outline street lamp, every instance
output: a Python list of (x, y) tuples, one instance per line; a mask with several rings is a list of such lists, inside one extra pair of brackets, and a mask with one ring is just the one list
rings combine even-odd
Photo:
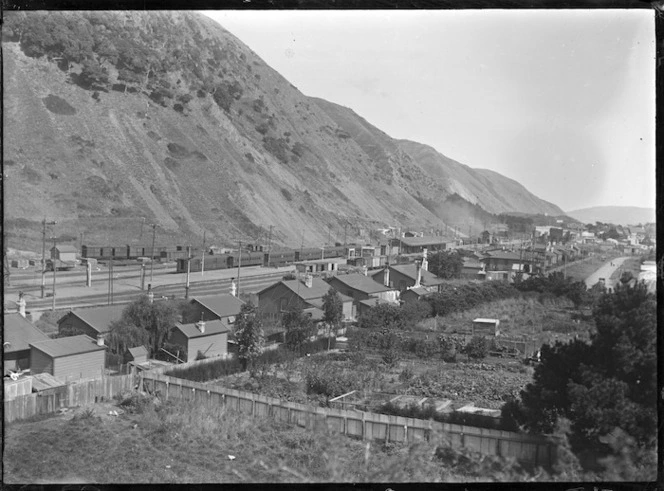
[(58, 222), (54, 221), (47, 222), (45, 218), (42, 221), (43, 228), (42, 235), (42, 267), (41, 290), (41, 298), (44, 298), (45, 294), (45, 275), (46, 271), (45, 254), (46, 232), (46, 225), (54, 225)]

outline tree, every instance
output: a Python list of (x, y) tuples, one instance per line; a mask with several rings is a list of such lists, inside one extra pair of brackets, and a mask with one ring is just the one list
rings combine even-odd
[(122, 321), (126, 324), (132, 325), (145, 331), (146, 335), (146, 343), (153, 357), (158, 352), (165, 342), (171, 329), (174, 327), (177, 317), (177, 312), (175, 307), (169, 302), (150, 302), (147, 295), (143, 295), (137, 300), (128, 305), (124, 310), (122, 314)]
[(282, 319), (282, 324), (286, 330), (285, 337), (285, 343), (288, 348), (295, 352), (301, 353), (301, 348), (308, 340), (312, 334), (313, 328), (313, 322), (310, 316), (305, 314), (300, 306), (296, 306), (284, 313)]
[(238, 345), (238, 357), (244, 370), (252, 366), (254, 360), (262, 353), (264, 341), (264, 337), (260, 318), (257, 314), (256, 309), (250, 301), (242, 305), (240, 313), (236, 318), (235, 329), (235, 334)]
[(343, 316), (343, 303), (340, 296), (334, 289), (330, 288), (327, 293), (323, 297), (323, 309), (324, 315), (323, 319), (328, 328), (328, 351), (330, 347), (330, 339), (333, 331), (335, 335), (341, 324)]
[(638, 447), (654, 449), (657, 426), (656, 347), (656, 303), (654, 295), (649, 293), (645, 284), (641, 282), (634, 286), (617, 284), (614, 292), (602, 294), (593, 311), (596, 329), (589, 344), (578, 341), (567, 344), (557, 343), (553, 347), (546, 345), (541, 349), (541, 362), (536, 368), (532, 382), (521, 394), (524, 422), (529, 429), (539, 432), (552, 432), (558, 418), (565, 417), (572, 422), (572, 440), (573, 446), (609, 450), (601, 443), (606, 435), (614, 434), (617, 428), (634, 438)]
[(110, 331), (107, 337), (106, 342), (111, 352), (118, 355), (124, 354), (127, 349), (148, 344), (148, 340), (147, 331), (142, 328), (126, 322), (122, 318), (118, 321), (114, 322), (110, 325)]
[(459, 252), (439, 251), (428, 257), (429, 267), (428, 265), (428, 270), (440, 278), (445, 279), (459, 278), (463, 267), (463, 260)]
[(485, 358), (488, 354), (489, 348), (488, 344), (486, 340), (483, 336), (474, 336), (465, 346), (464, 350), (469, 359), (481, 359)]

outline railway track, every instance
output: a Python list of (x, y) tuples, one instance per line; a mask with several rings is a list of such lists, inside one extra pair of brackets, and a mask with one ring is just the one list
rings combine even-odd
[[(87, 306), (130, 303), (141, 296), (146, 294), (146, 290), (141, 290), (137, 287), (127, 290), (126, 286), (122, 291), (115, 291), (111, 299), (108, 293), (99, 293), (84, 295), (61, 297), (56, 295), (56, 310)], [(190, 297), (226, 293), (230, 292), (231, 278), (223, 278), (211, 280), (191, 282), (188, 295)], [(272, 284), (282, 279), (284, 272), (274, 272), (241, 278), (240, 285), (240, 293), (255, 293)], [(154, 286), (153, 290), (155, 298), (185, 298), (185, 285), (181, 283)], [(28, 311), (43, 311), (52, 309), (52, 297), (45, 298), (28, 298)]]

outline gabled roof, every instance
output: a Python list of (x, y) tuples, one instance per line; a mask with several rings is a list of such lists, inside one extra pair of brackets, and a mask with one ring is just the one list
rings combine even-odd
[(175, 324), (175, 328), (178, 329), (189, 339), (230, 332), (230, 329), (224, 321), (220, 320), (215, 320), (211, 321), (205, 321), (205, 332), (203, 333), (196, 327), (196, 323), (183, 324), (178, 322)]
[(78, 335), (74, 336), (54, 339), (30, 343), (31, 348), (37, 349), (45, 353), (52, 358), (60, 357), (103, 350), (107, 347), (103, 346), (98, 346), (96, 341), (86, 335)]
[(324, 316), (324, 311), (319, 308), (315, 307), (311, 307), (303, 309), (303, 313), (306, 314), (310, 314), (312, 320), (315, 321), (319, 321), (323, 320)]
[(133, 356), (131, 357), (135, 358), (143, 356), (147, 356), (148, 352), (145, 346), (136, 346), (138, 347), (133, 347), (128, 349), (128, 352)]
[(430, 295), (433, 293), (423, 287), (413, 287), (415, 288), (410, 288), (406, 290), (406, 291), (402, 293), (402, 296), (407, 293), (410, 292), (415, 295), (419, 297)]
[(437, 245), (450, 243), (454, 243), (456, 239), (452, 238), (443, 236), (426, 236), (422, 237), (401, 237), (400, 241), (407, 246), (414, 247), (430, 245)]
[[(417, 268), (415, 263), (408, 264), (392, 265), (389, 268), (415, 281), (417, 278)], [(434, 285), (443, 284), (444, 280), (440, 279), (435, 275), (427, 270), (421, 270), (421, 283), (427, 285)]]
[(340, 275), (333, 277), (330, 281), (332, 282), (336, 280), (342, 283), (349, 288), (369, 294), (395, 290), (393, 288), (386, 286), (362, 274), (348, 274), (346, 275)]
[(99, 333), (103, 333), (110, 332), (110, 324), (121, 319), (123, 310), (127, 305), (113, 305), (109, 306), (96, 307), (88, 308), (84, 308), (73, 310), (59, 320), (58, 321), (59, 326), (67, 317), (72, 315), (77, 317)]
[(48, 336), (37, 328), (29, 321), (18, 313), (14, 313), (8, 314), (4, 314), (3, 339), (3, 343), (9, 343), (3, 351), (9, 353), (31, 349), (29, 344), (40, 341), (49, 340)]
[(312, 280), (312, 287), (306, 287), (304, 280), (297, 279), (291, 280), (283, 280), (273, 284), (260, 291), (258, 294), (259, 296), (266, 291), (275, 287), (281, 284), (290, 290), (302, 299), (306, 301), (323, 297), (332, 287), (322, 279), (314, 277)]
[(78, 253), (78, 249), (74, 246), (69, 244), (63, 244), (61, 245), (55, 245), (57, 246), (51, 248), (51, 250), (55, 248), (56, 249), (60, 252), (71, 252)]
[(467, 258), (463, 258), (463, 267), (468, 268), (482, 268), (482, 265), (480, 261), (474, 258), (465, 257)]
[(228, 294), (219, 294), (215, 295), (212, 295), (196, 297), (193, 298), (190, 303), (198, 303), (214, 313), (221, 318), (226, 317), (234, 316), (238, 315), (244, 302), (235, 296)]

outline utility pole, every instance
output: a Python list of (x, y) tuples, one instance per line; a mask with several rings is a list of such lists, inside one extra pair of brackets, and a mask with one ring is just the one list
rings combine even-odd
[(242, 241), (238, 240), (239, 253), (238, 266), (237, 287), (237, 295), (239, 299), (240, 297), (240, 277), (241, 269), (242, 249)]
[(45, 298), (45, 275), (46, 271), (45, 254), (46, 232), (46, 225), (54, 225), (58, 222), (54, 221), (48, 222), (47, 223), (45, 217), (42, 222), (43, 227), (42, 236), (42, 267), (41, 290), (41, 298)]
[[(52, 311), (55, 311), (56, 297), (56, 269), (57, 271), (56, 258), (54, 257), (52, 258), (53, 270), (53, 280), (52, 301)], [(52, 237), (53, 239), (53, 246), (55, 249), (56, 245), (56, 237)]]
[(344, 246), (348, 245), (347, 244), (347, 228), (348, 224), (347, 221), (344, 225)]
[(203, 247), (201, 267), (201, 276), (204, 276), (205, 261), (206, 251), (205, 245), (206, 243), (206, 231), (204, 231), (203, 243)]
[(270, 225), (268, 241), (267, 261), (267, 267), (271, 266), (270, 265), (270, 261), (271, 245), (272, 235), (273, 225)]
[(151, 251), (150, 273), (150, 282), (152, 285), (153, 279), (153, 275), (154, 253), (155, 246), (156, 228), (156, 224), (152, 224), (151, 226), (153, 230), (152, 246)]
[(111, 257), (109, 261), (109, 295), (108, 293), (109, 299), (109, 305), (113, 305), (114, 300), (113, 297), (113, 280), (114, 282), (113, 273), (113, 258)]
[(187, 248), (187, 269), (186, 273), (185, 294), (185, 299), (188, 299), (190, 284), (190, 268), (191, 252), (191, 248), (189, 245)]

